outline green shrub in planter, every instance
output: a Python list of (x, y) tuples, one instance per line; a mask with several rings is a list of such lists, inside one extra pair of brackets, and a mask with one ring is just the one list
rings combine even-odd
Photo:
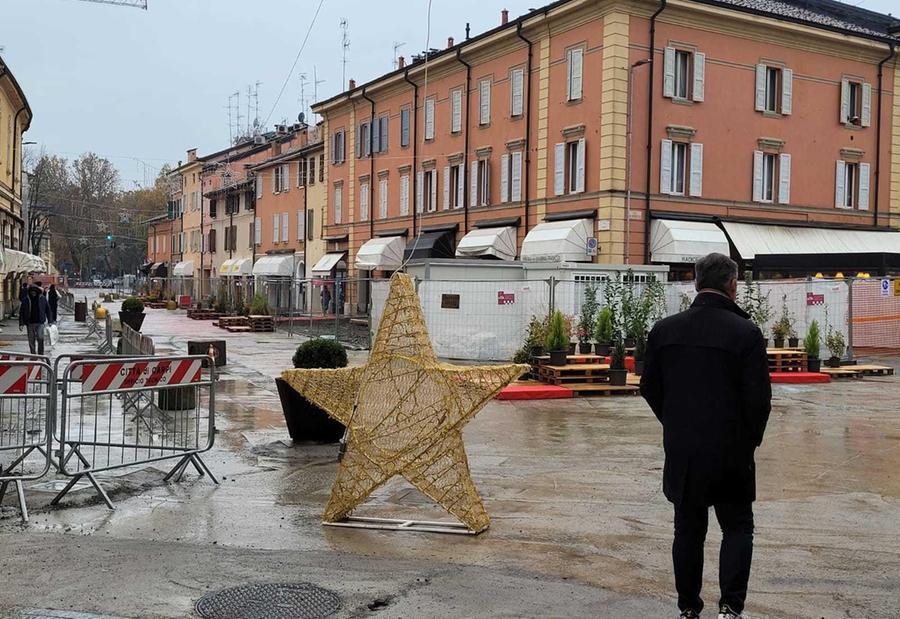
[(560, 310), (554, 310), (550, 317), (544, 342), (545, 348), (550, 355), (550, 364), (555, 366), (566, 365), (570, 340), (569, 329), (567, 328), (565, 318)]
[[(277, 378), (276, 382), (287, 426), (291, 437), (295, 442), (310, 441), (325, 443), (338, 441), (344, 433), (344, 426), (332, 418), (323, 410), (309, 401), (291, 387), (282, 378)], [(341, 344), (333, 340), (318, 338), (303, 343), (297, 348), (293, 357), (294, 368), (310, 369), (315, 368), (341, 368), (346, 366), (348, 362), (346, 351)]]
[(266, 297), (260, 293), (256, 293), (252, 298), (249, 308), (250, 315), (269, 315), (270, 311)]
[(139, 313), (144, 311), (144, 304), (139, 298), (135, 297), (127, 297), (123, 302), (121, 307), (121, 311), (126, 312), (132, 312)]

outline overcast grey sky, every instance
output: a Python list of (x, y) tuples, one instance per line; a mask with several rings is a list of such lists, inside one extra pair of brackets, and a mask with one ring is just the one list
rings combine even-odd
[[(202, 155), (227, 146), (229, 134), (227, 107), (229, 94), (241, 90), (241, 114), (247, 115), (246, 86), (259, 81), (260, 120), (268, 117), (312, 19), (320, 0), (149, 0), (149, 11), (74, 0), (0, 0), (0, 42), (4, 57), (24, 89), (36, 117), (27, 138), (50, 151), (71, 158), (89, 150), (111, 159), (119, 168), (126, 188), (153, 178), (160, 165), (184, 159), (186, 148), (197, 147)], [(398, 52), (407, 57), (426, 48), (426, 0), (324, 0), (315, 27), (268, 125), (286, 119), (292, 123), (300, 110), (300, 73), (307, 73), (306, 99), (313, 101), (313, 67), (319, 76), (318, 95), (321, 100), (341, 90), (341, 18), (348, 19), (350, 44), (347, 76), (362, 82), (392, 69), (393, 43), (404, 43)], [(549, 0), (432, 0), (431, 47), (445, 47), (447, 36), (463, 39), (467, 20), (474, 35), (499, 24), (501, 8), (509, 8), (511, 19)], [(863, 0), (862, 7), (887, 13), (897, 0)]]

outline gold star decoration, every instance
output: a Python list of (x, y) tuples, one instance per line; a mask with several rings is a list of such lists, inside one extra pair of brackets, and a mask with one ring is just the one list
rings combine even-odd
[(339, 465), (331, 496), (324, 513), (325, 523), (342, 521), (376, 489), (398, 474), (454, 515), (474, 532), (481, 532), (489, 526), (490, 520), (471, 477), (462, 437), (462, 429), (488, 401), (527, 369), (526, 365), (458, 366), (439, 362), (433, 350), (417, 294), (410, 276), (398, 273), (393, 276), (376, 338), (367, 363), (359, 367), (332, 369), (295, 369), (285, 371), (282, 376), (295, 390), (349, 428), (346, 453)]

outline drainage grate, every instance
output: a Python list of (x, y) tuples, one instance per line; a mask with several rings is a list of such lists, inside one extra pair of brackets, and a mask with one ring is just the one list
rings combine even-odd
[(196, 603), (196, 610), (201, 616), (210, 619), (315, 619), (327, 617), (340, 609), (341, 605), (340, 598), (333, 592), (308, 583), (264, 583), (234, 587), (207, 594)]

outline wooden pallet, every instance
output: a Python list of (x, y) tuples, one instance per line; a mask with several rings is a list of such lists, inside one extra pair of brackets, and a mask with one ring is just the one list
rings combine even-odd
[(866, 376), (887, 376), (894, 375), (894, 368), (886, 366), (874, 365), (865, 365), (862, 364), (854, 366), (846, 366), (847, 368), (851, 368), (861, 372)]
[(609, 379), (609, 366), (605, 364), (570, 364), (563, 366), (539, 365), (537, 374), (542, 382), (557, 385), (568, 383), (587, 383), (591, 384), (608, 383)]
[(249, 318), (249, 325), (253, 332), (275, 332), (275, 325), (274, 318), (270, 316), (252, 315)]
[(860, 379), (863, 377), (863, 373), (852, 366), (846, 366), (838, 368), (821, 367), (820, 372), (828, 375), (834, 379), (851, 378)]
[(246, 326), (230, 326), (225, 328), (227, 332), (234, 333), (248, 333), (253, 331), (252, 327)]
[(212, 311), (204, 311), (194, 310), (188, 312), (188, 318), (195, 320), (218, 320), (222, 315), (221, 313)]
[(603, 396), (626, 395), (634, 396), (639, 394), (639, 388), (633, 385), (617, 386), (607, 384), (587, 383), (570, 383), (565, 385), (565, 387), (572, 390), (575, 396)]
[(219, 318), (218, 325), (220, 328), (227, 329), (231, 327), (249, 327), (249, 323), (247, 318), (242, 316), (224, 316)]
[(148, 308), (155, 309), (166, 309), (167, 303), (168, 302), (150, 302), (145, 304)]
[(807, 356), (805, 351), (790, 349), (767, 349), (769, 372), (803, 372), (807, 371)]

